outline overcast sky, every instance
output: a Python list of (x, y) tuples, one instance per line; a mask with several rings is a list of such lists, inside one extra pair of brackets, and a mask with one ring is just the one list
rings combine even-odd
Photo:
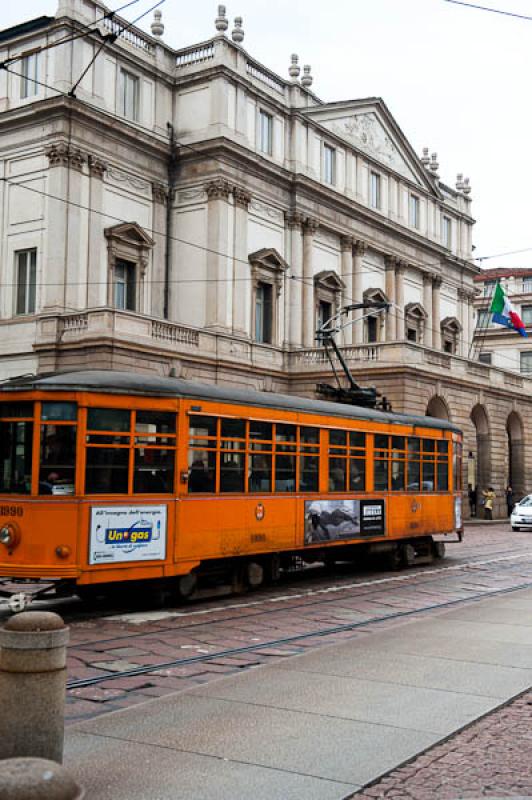
[[(474, 238), (476, 256), (488, 256), (529, 248), (529, 252), (483, 261), (483, 266), (532, 267), (532, 239), (530, 191), (532, 110), (530, 100), (532, 22), (473, 9), (439, 0), (240, 0), (226, 2), (228, 17), (243, 16), (245, 33), (244, 47), (258, 60), (286, 78), (291, 53), (299, 53), (301, 64), (311, 64), (314, 77), (313, 91), (324, 101), (343, 100), (372, 96), (381, 96), (419, 156), (424, 145), (438, 153), (441, 179), (454, 188), (458, 171), (471, 178), (474, 217), (477, 221)], [(163, 41), (177, 49), (213, 36), (217, 4), (211, 0), (167, 0), (161, 7), (166, 28)], [(55, 14), (57, 0), (2, 0), (1, 28), (44, 14)], [(481, 5), (532, 17), (532, 0), (470, 0)], [(124, 12), (130, 21), (155, 4), (155, 0), (140, 0)], [(149, 31), (152, 13), (138, 24)], [(108, 0), (109, 8), (121, 6), (126, 0)]]

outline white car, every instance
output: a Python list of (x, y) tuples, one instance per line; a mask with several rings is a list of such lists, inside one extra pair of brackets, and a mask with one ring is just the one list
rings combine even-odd
[(513, 531), (518, 531), (522, 529), (532, 529), (532, 495), (527, 495), (515, 505), (512, 511), (510, 519), (511, 525)]

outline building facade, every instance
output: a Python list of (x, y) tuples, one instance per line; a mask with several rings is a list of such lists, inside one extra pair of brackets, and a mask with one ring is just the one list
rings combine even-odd
[(244, 50), (242, 21), (237, 17), (230, 33), (224, 7), (220, 5), (213, 38), (177, 51), (164, 43), (160, 12), (155, 12), (151, 36), (126, 24), (95, 0), (60, 0), (55, 18), (41, 17), (0, 33), (0, 97), (1, 311), (0, 372), (4, 376), (93, 366), (150, 371), (261, 389), (313, 394), (317, 383), (331, 382), (331, 369), (315, 335), (318, 325), (348, 304), (374, 300), (389, 303), (388, 312), (358, 312), (337, 339), (350, 368), (363, 386), (375, 384), (396, 409), (447, 417), (463, 428), (470, 457), (467, 477), (481, 488), (492, 482), (500, 496), (511, 475), (519, 493), (532, 485), (532, 463), (525, 446), (525, 420), (531, 409), (529, 380), (502, 367), (471, 360), (477, 267), (471, 261), (473, 223), (469, 181), (459, 175), (454, 189), (440, 181), (437, 154), (417, 156), (383, 101), (378, 98), (326, 103), (313, 94), (311, 69), (292, 55), (286, 80), (256, 61)]

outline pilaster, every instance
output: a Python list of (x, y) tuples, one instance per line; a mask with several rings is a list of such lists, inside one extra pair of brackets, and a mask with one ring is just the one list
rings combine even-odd
[(426, 347), (433, 347), (433, 333), (432, 302), (432, 275), (425, 273), (423, 275), (423, 306), (427, 316), (424, 329), (423, 342)]
[(233, 273), (234, 277), (232, 306), (233, 310), (233, 332), (241, 335), (250, 336), (252, 291), (248, 258), (248, 209), (251, 198), (251, 194), (241, 187), (235, 186), (233, 190), (234, 203), (233, 260)]
[(289, 332), (289, 341), (292, 347), (300, 347), (303, 341), (302, 318), (303, 296), (303, 248), (302, 227), (304, 220), (303, 216), (297, 212), (286, 212), (285, 218), (290, 234), (291, 279), (287, 280), (286, 284), (289, 289), (289, 319), (285, 321)]
[(232, 256), (229, 251), (229, 201), (232, 191), (232, 186), (224, 178), (219, 178), (212, 181), (205, 187), (208, 199), (207, 228), (207, 262), (206, 323), (207, 327), (226, 330), (231, 326), (230, 318), (231, 314), (233, 284), (232, 277)]
[(303, 228), (303, 345), (306, 347), (313, 347), (315, 342), (315, 320), (314, 297), (314, 278), (313, 255), (313, 244), (314, 236), (319, 226), (319, 222), (313, 218), (307, 218), (304, 223)]
[(436, 349), (441, 349), (441, 332), (440, 325), (441, 321), (440, 302), (440, 293), (442, 281), (440, 277), (433, 276), (432, 281), (432, 331), (433, 347)]
[[(357, 240), (353, 248), (353, 281), (352, 294), (354, 303), (362, 302), (363, 298), (362, 282), (363, 264), (363, 257), (367, 249), (367, 244), (362, 240)], [(363, 320), (360, 318), (362, 314), (357, 314), (357, 318), (352, 325), (353, 337), (353, 343), (362, 345), (364, 337), (364, 331)]]
[(386, 321), (386, 341), (394, 341), (398, 338), (397, 331), (397, 326), (399, 309), (396, 303), (396, 277), (397, 259), (393, 256), (385, 256), (385, 291), (391, 306), (387, 314)]
[[(342, 300), (342, 305), (349, 305), (355, 302), (353, 298), (353, 256), (354, 238), (351, 236), (343, 236), (341, 239), (341, 274), (345, 287)], [(351, 345), (353, 341), (353, 325), (347, 325), (343, 331), (343, 343), (346, 345)]]

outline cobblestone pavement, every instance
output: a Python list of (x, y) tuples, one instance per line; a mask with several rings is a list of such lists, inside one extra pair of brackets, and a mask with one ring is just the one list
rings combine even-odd
[(389, 798), (395, 800), (453, 800), (458, 798), (501, 797), (524, 797), (532, 794), (532, 692), (528, 691), (509, 704), (483, 718), (441, 744), (436, 746), (403, 766), (394, 770), (371, 786), (351, 796), (354, 800), (374, 800), (378, 798)]
[[(287, 584), (242, 597), (227, 597), (185, 607), (77, 619), (74, 612), (68, 620), (71, 630), (68, 664), (69, 688), (67, 696), (66, 720), (70, 723), (143, 702), (149, 699), (178, 691), (256, 666), (287, 658), (304, 651), (347, 638), (368, 636), (374, 630), (392, 627), (412, 614), (430, 615), (434, 606), (471, 600), (492, 592), (507, 591), (532, 583), (532, 534), (512, 533), (507, 524), (479, 525), (468, 529), (465, 543), (448, 546), (448, 557), (440, 562), (398, 573), (374, 571), (326, 575), (319, 571), (315, 580), (300, 577)], [(97, 679), (94, 685), (71, 685), (88, 679)], [(131, 674), (151, 667), (151, 671), (140, 674)], [(350, 631), (341, 628), (355, 625)]]

